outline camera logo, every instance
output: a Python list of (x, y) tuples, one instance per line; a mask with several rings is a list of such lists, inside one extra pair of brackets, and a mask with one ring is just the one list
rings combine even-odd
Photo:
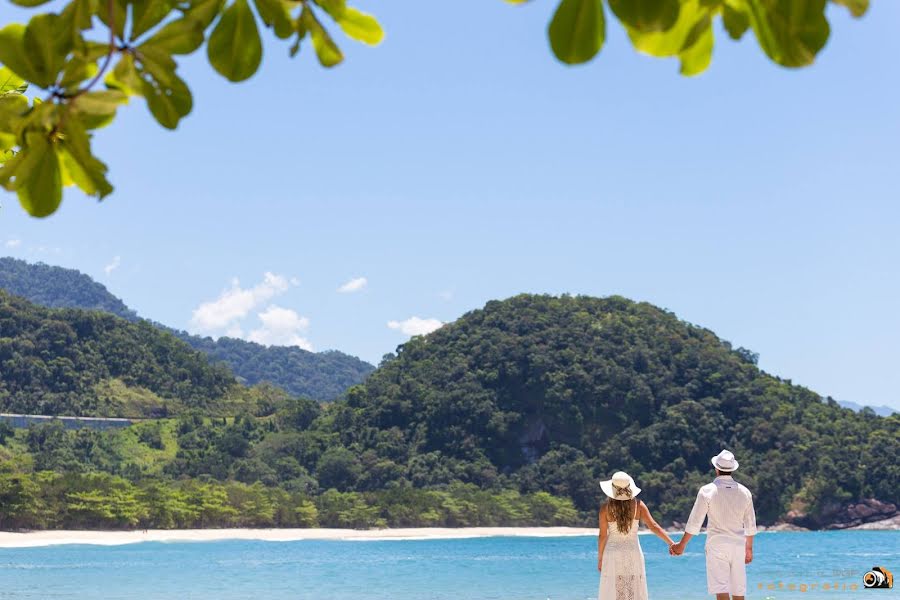
[(864, 588), (883, 589), (889, 589), (893, 588), (893, 576), (890, 571), (883, 567), (876, 566), (864, 574)]

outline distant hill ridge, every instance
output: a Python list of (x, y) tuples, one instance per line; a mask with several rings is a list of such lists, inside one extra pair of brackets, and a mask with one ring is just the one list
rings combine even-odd
[(46, 308), (0, 290), (0, 411), (20, 414), (118, 417), (165, 416), (193, 408), (212, 414), (234, 413), (227, 405), (241, 401), (244, 390), (224, 366), (211, 364), (207, 357), (173, 336), (142, 321), (130, 322), (103, 311)]
[[(157, 327), (174, 334), (194, 348), (227, 365), (241, 381), (251, 386), (267, 381), (291, 394), (321, 401), (329, 401), (338, 398), (350, 386), (360, 383), (374, 370), (374, 366), (353, 356), (338, 351), (310, 352), (297, 347), (270, 347), (234, 338), (213, 339), (189, 334), (151, 321), (147, 321)], [(33, 303), (52, 308), (75, 308), (104, 311), (132, 321), (141, 320), (137, 313), (92, 278), (76, 270), (4, 257), (0, 259), (0, 289), (27, 299)]]

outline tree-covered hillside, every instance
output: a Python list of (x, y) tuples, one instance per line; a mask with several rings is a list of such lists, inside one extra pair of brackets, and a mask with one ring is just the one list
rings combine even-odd
[(131, 320), (137, 320), (137, 314), (126, 306), (121, 300), (109, 292), (106, 287), (95, 281), (91, 277), (76, 270), (53, 266), (42, 263), (32, 263), (8, 257), (0, 257), (0, 290), (5, 290), (11, 294), (23, 297), (36, 304), (51, 308), (78, 308), (103, 311)]
[[(338, 351), (312, 352), (296, 347), (270, 347), (233, 338), (214, 339), (194, 335), (151, 322), (155, 326), (177, 336), (194, 348), (227, 365), (240, 380), (249, 385), (268, 383), (278, 386), (291, 395), (306, 397), (321, 401), (329, 401), (339, 397), (351, 386), (362, 382), (375, 368), (356, 357)], [(9, 258), (0, 258), (0, 289), (25, 298), (36, 304), (53, 308), (77, 308), (105, 311), (133, 321), (139, 320), (137, 314), (99, 283), (79, 271)]]
[(268, 382), (281, 388), (291, 395), (315, 399), (321, 401), (331, 401), (341, 396), (348, 388), (361, 382), (376, 368), (356, 357), (337, 351), (311, 352), (295, 346), (267, 346), (239, 339), (223, 337), (216, 340), (172, 330), (174, 334), (197, 350), (205, 353), (213, 360), (223, 362), (245, 383), (252, 385)]
[(361, 385), (353, 389), (333, 419), (345, 445), (375, 452), (379, 459), (403, 465), (417, 462), (429, 465), (426, 485), (442, 485), (458, 479), (484, 486), (512, 486), (522, 491), (543, 490), (573, 499), (578, 509), (589, 510), (599, 502), (598, 480), (621, 468), (637, 477), (648, 501), (667, 520), (685, 520), (698, 486), (710, 477), (709, 457), (728, 446), (741, 458), (741, 478), (755, 491), (760, 520), (771, 523), (791, 510), (822, 519), (844, 502), (871, 497), (895, 503), (900, 502), (900, 468), (891, 457), (900, 456), (900, 419), (856, 414), (801, 387), (760, 372), (750, 351), (734, 349), (707, 330), (689, 324), (656, 307), (618, 297), (603, 298), (520, 295), (505, 301), (494, 301), (425, 337), (414, 338)]
[(143, 417), (176, 413), (188, 408), (203, 409), (212, 413), (228, 412), (226, 405), (241, 398), (241, 388), (226, 368), (211, 364), (206, 357), (175, 337), (144, 322), (131, 322), (103, 312), (74, 309), (51, 309), (35, 305), (0, 290), (0, 411), (54, 415)]
[[(413, 338), (366, 380), (329, 405), (276, 395), (272, 390), (253, 390), (253, 399), (238, 405), (237, 418), (209, 418), (209, 410), (183, 410), (177, 418), (145, 421), (118, 431), (66, 431), (54, 424), (13, 431), (0, 425), (0, 527), (223, 526), (373, 526), (594, 524), (601, 494), (597, 483), (619, 469), (632, 473), (644, 490), (642, 497), (665, 524), (686, 519), (698, 487), (711, 478), (709, 458), (725, 446), (736, 452), (742, 465), (737, 477), (754, 491), (759, 520), (764, 525), (786, 518), (808, 526), (825, 526), (840, 519), (841, 508), (862, 498), (900, 503), (900, 414), (885, 418), (844, 409), (806, 389), (760, 372), (752, 355), (656, 307), (619, 298), (520, 296), (490, 303), (427, 336)], [(132, 386), (138, 376), (158, 394), (189, 383), (164, 378), (201, 365), (185, 346), (147, 325), (79, 311), (47, 311), (4, 295), (0, 320), (0, 361), (8, 348), (19, 348), (16, 366), (26, 382), (53, 383), (52, 369), (73, 373), (60, 381), (80, 381), (69, 364), (87, 365), (89, 374), (119, 369), (114, 377)], [(98, 328), (112, 320), (112, 335), (81, 337), (82, 320)], [(134, 338), (157, 350), (147, 357), (132, 345)], [(41, 399), (58, 391), (40, 388), (23, 397)], [(165, 374), (153, 367), (169, 358)]]

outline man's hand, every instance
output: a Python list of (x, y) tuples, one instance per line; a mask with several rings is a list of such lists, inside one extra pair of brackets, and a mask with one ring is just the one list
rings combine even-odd
[(675, 544), (670, 548), (670, 553), (674, 556), (679, 556), (683, 554), (684, 550), (684, 546), (683, 542), (679, 542)]
[(752, 547), (746, 547), (745, 550), (745, 564), (749, 564), (752, 562), (753, 558), (753, 551)]

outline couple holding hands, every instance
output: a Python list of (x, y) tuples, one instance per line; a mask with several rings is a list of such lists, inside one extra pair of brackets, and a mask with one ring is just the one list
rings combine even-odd
[(739, 466), (731, 451), (723, 450), (710, 460), (717, 474), (714, 481), (700, 488), (681, 540), (676, 544), (653, 518), (644, 502), (636, 499), (641, 490), (627, 473), (617, 471), (610, 480), (600, 482), (601, 489), (610, 498), (599, 510), (598, 568), (600, 575), (599, 600), (648, 600), (644, 559), (637, 535), (638, 524), (642, 522), (656, 535), (668, 543), (670, 555), (680, 556), (692, 537), (700, 533), (703, 522), (707, 519), (706, 561), (708, 593), (716, 595), (716, 600), (743, 600), (746, 592), (746, 565), (752, 561), (753, 536), (757, 533), (752, 496), (747, 488), (733, 479), (732, 474)]

